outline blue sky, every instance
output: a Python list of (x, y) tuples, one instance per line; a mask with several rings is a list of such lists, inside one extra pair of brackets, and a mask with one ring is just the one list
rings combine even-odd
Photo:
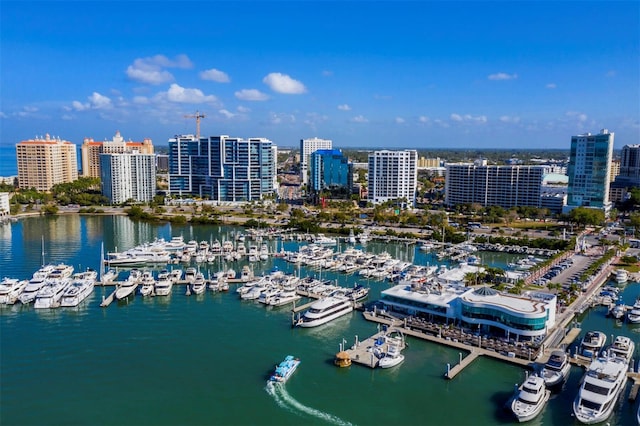
[(48, 1), (38, 2), (2, 0), (0, 7), (0, 145), (9, 145), (47, 133), (80, 144), (84, 137), (109, 140), (118, 129), (126, 139), (139, 141), (148, 136), (160, 146), (175, 134), (195, 133), (195, 119), (183, 117), (199, 111), (207, 116), (201, 121), (201, 134), (269, 138), (280, 146), (295, 146), (302, 137), (332, 138), (335, 147), (436, 148), (569, 148), (570, 136), (607, 128), (615, 133), (616, 148), (640, 142), (640, 2), (533, 1), (350, 2), (152, 1)]

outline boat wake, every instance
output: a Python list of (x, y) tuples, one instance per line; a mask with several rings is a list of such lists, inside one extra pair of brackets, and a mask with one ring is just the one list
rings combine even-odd
[(287, 410), (297, 414), (302, 413), (315, 417), (328, 423), (343, 426), (351, 426), (351, 423), (343, 420), (336, 416), (307, 406), (301, 403), (291, 396), (286, 390), (284, 384), (268, 381), (265, 389), (269, 395), (271, 395), (279, 406)]

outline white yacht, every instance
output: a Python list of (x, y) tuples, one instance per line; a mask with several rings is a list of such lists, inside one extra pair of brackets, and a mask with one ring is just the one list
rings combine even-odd
[(350, 231), (349, 235), (347, 239), (348, 244), (355, 245), (357, 241), (356, 242), (356, 238), (354, 234), (353, 227)]
[(142, 275), (140, 283), (140, 287), (139, 291), (142, 296), (150, 296), (154, 294), (156, 282), (151, 271), (145, 271)]
[(617, 399), (624, 389), (627, 381), (627, 374), (628, 362), (620, 357), (614, 356), (604, 356), (595, 359), (590, 365), (585, 374), (577, 396), (574, 401), (573, 406), (573, 411), (577, 420), (582, 423), (589, 424), (597, 423), (605, 421), (611, 414), (615, 406)]
[(621, 357), (629, 362), (630, 362), (633, 356), (635, 349), (635, 343), (629, 337), (623, 336), (616, 336), (614, 340), (608, 349), (612, 354)]
[(29, 281), (25, 280), (21, 280), (13, 278), (9, 278), (5, 277), (0, 284), (0, 304), (12, 304), (16, 301), (23, 290), (27, 285)]
[(544, 366), (541, 372), (541, 376), (544, 380), (545, 384), (548, 388), (559, 385), (564, 383), (568, 377), (571, 367), (570, 361), (567, 353), (561, 350), (556, 350), (551, 353), (547, 362)]
[[(172, 288), (174, 281), (172, 275), (175, 270), (171, 272), (160, 273), (155, 283), (154, 292), (156, 296), (168, 296), (171, 294)], [(181, 270), (177, 270), (181, 272)]]
[(314, 327), (324, 324), (353, 311), (353, 303), (351, 299), (341, 296), (330, 296), (321, 299), (313, 303), (305, 312), (297, 323), (298, 326), (303, 327)]
[(130, 270), (130, 274), (126, 281), (118, 287), (115, 293), (115, 297), (118, 301), (126, 298), (133, 294), (138, 286), (140, 281), (142, 277), (142, 273), (136, 269)]
[(269, 299), (268, 304), (271, 306), (283, 306), (294, 302), (302, 298), (297, 294), (295, 289), (283, 289)]
[(72, 280), (69, 276), (64, 278), (56, 279), (47, 279), (46, 283), (37, 293), (34, 304), (34, 308), (38, 309), (58, 307), (63, 294), (65, 290), (71, 283)]
[(618, 320), (622, 320), (624, 318), (626, 309), (624, 304), (622, 303), (617, 303), (610, 309), (609, 313), (611, 316)]
[(378, 366), (384, 369), (393, 367), (403, 362), (405, 357), (401, 352), (399, 344), (390, 343), (387, 350), (382, 358), (378, 362)]
[(512, 401), (511, 408), (519, 422), (526, 422), (536, 417), (544, 408), (550, 397), (550, 391), (546, 389), (545, 380), (541, 377), (535, 375), (531, 375), (527, 379), (520, 387), (516, 398)]
[(597, 357), (599, 353), (603, 348), (605, 344), (607, 338), (605, 333), (600, 331), (587, 331), (580, 344), (580, 355), (592, 358)]
[(191, 283), (194, 281), (197, 274), (197, 272), (196, 268), (192, 267), (188, 267), (185, 272), (185, 280), (190, 283)]
[(203, 273), (199, 272), (197, 272), (191, 284), (191, 291), (195, 294), (203, 294), (206, 289), (206, 281)]
[(74, 266), (68, 265), (61, 263), (53, 266), (53, 270), (47, 275), (47, 278), (56, 279), (62, 279), (71, 277), (74, 271)]
[(32, 277), (27, 284), (20, 295), (19, 294), (19, 299), (22, 304), (28, 304), (34, 301), (39, 290), (45, 285), (46, 279), (48, 276), (54, 269), (53, 265), (44, 265), (34, 273)]
[(118, 275), (118, 271), (117, 273), (116, 269), (110, 269), (106, 272), (105, 272), (101, 278), (102, 281), (105, 282), (110, 282), (116, 279)]
[(174, 283), (181, 280), (183, 275), (183, 273), (182, 269), (174, 269), (169, 272), (169, 277), (172, 282), (173, 283)]
[(627, 313), (627, 322), (635, 324), (640, 323), (640, 297), (639, 297), (631, 308)]
[(626, 283), (627, 282), (629, 278), (629, 274), (627, 270), (623, 269), (617, 269), (615, 272), (615, 279), (617, 283), (622, 284)]
[(60, 304), (63, 307), (73, 307), (77, 306), (89, 296), (94, 291), (95, 283), (97, 279), (97, 271), (87, 270), (89, 271), (73, 274), (71, 284), (65, 290), (62, 296)]

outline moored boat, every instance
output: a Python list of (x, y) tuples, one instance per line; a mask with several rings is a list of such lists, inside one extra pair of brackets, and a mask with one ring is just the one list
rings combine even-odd
[(613, 342), (608, 348), (611, 353), (624, 359), (630, 362), (633, 356), (635, 349), (635, 343), (629, 337), (620, 335), (621, 336), (616, 336)]
[(144, 271), (141, 278), (139, 291), (142, 296), (150, 296), (154, 294), (156, 282), (151, 271)]
[(37, 293), (34, 303), (34, 308), (38, 309), (55, 308), (60, 305), (60, 301), (65, 290), (71, 283), (71, 278), (65, 277), (66, 278), (54, 279), (47, 279), (46, 283)]
[(27, 285), (29, 281), (5, 277), (0, 284), (0, 304), (13, 304), (17, 300), (19, 296)]
[(627, 270), (623, 269), (617, 269), (615, 272), (615, 279), (617, 283), (622, 284), (626, 283), (627, 282), (629, 278), (629, 274)]
[(405, 358), (400, 349), (400, 344), (390, 343), (386, 352), (384, 353), (382, 358), (378, 362), (378, 366), (384, 369), (393, 367), (398, 365), (403, 362)]
[(197, 272), (192, 283), (191, 284), (191, 291), (195, 294), (203, 294), (206, 289), (206, 281), (203, 273), (199, 272)]
[(561, 350), (556, 350), (551, 353), (547, 362), (544, 366), (541, 372), (541, 376), (544, 380), (546, 387), (549, 388), (563, 384), (568, 377), (571, 367), (568, 354)]
[(549, 399), (550, 395), (550, 391), (546, 389), (544, 378), (534, 375), (530, 375), (527, 379), (519, 388), (517, 396), (512, 402), (511, 407), (512, 411), (520, 423), (531, 420), (541, 413)]
[(305, 312), (296, 324), (301, 327), (313, 327), (325, 324), (339, 317), (347, 314), (353, 311), (353, 301), (349, 298), (342, 296), (330, 296), (321, 299), (313, 303)]
[(168, 296), (171, 294), (172, 288), (174, 281), (172, 273), (166, 272), (158, 274), (158, 278), (155, 283), (154, 290), (154, 294), (157, 296)]
[(635, 324), (640, 323), (640, 297), (639, 297), (631, 308), (627, 313), (627, 322)]
[(130, 270), (130, 274), (126, 281), (118, 287), (115, 293), (115, 297), (118, 301), (126, 298), (133, 294), (138, 286), (142, 276), (142, 273), (136, 269)]
[(581, 341), (580, 346), (580, 355), (590, 358), (597, 357), (599, 353), (603, 348), (606, 342), (606, 333), (599, 331), (587, 331)]
[(283, 383), (287, 381), (295, 371), (299, 365), (301, 361), (297, 358), (291, 355), (287, 355), (284, 360), (277, 365), (274, 371), (269, 380), (273, 382)]
[(77, 306), (89, 296), (94, 291), (95, 283), (97, 279), (97, 271), (88, 270), (87, 271), (74, 274), (72, 277), (72, 283), (65, 289), (60, 302), (60, 306), (65, 307), (73, 307)]

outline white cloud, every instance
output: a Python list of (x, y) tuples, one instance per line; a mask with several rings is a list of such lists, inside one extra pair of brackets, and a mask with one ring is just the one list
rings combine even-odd
[(317, 125), (325, 122), (328, 121), (329, 117), (328, 116), (313, 112), (311, 112), (306, 114), (306, 118), (303, 122), (310, 127), (315, 130)]
[(229, 76), (224, 72), (214, 68), (204, 71), (200, 72), (200, 78), (204, 80), (214, 81), (221, 83), (226, 83), (230, 82)]
[(429, 117), (425, 116), (419, 116), (418, 118), (419, 122), (424, 123), (429, 123), (430, 121)]
[(67, 114), (63, 114), (61, 117), (62, 120), (69, 121), (74, 119), (75, 117), (73, 115)]
[(486, 116), (482, 115), (478, 116), (474, 116), (467, 114), (466, 114), (462, 116), (458, 114), (454, 113), (453, 112), (450, 116), (450, 120), (457, 122), (474, 123), (481, 124), (485, 123), (488, 121)]
[(520, 121), (520, 117), (514, 116), (510, 116), (504, 115), (500, 117), (499, 116), (499, 120), (504, 123), (519, 123)]
[(369, 120), (362, 115), (359, 115), (354, 117), (349, 121), (356, 123), (368, 123)]
[(405, 123), (405, 119), (401, 117), (397, 117), (396, 116), (395, 121), (397, 124), (401, 124)]
[(282, 113), (275, 113), (271, 112), (269, 118), (269, 122), (272, 124), (284, 124), (295, 123), (296, 119), (294, 115), (290, 114)]
[(225, 109), (220, 109), (218, 112), (223, 115), (227, 118), (229, 119), (234, 117), (237, 115), (233, 113), (232, 113)]
[(586, 114), (580, 112), (574, 111), (569, 111), (565, 113), (566, 116), (570, 118), (574, 118), (578, 121), (583, 123), (587, 121), (588, 117)]
[(337, 106), (337, 109), (344, 111), (350, 111), (351, 109), (351, 107), (347, 104), (342, 104)]
[(554, 89), (558, 86), (554, 83), (549, 83), (544, 86), (548, 89)]
[(134, 96), (132, 101), (133, 101), (134, 104), (146, 105), (150, 103), (150, 101), (148, 97), (144, 96)]
[(244, 89), (235, 92), (235, 97), (241, 100), (250, 101), (264, 101), (269, 99), (268, 95), (263, 93), (256, 89)]
[(93, 109), (108, 109), (112, 107), (111, 99), (94, 91), (91, 96), (88, 97), (88, 102), (84, 103), (74, 100), (72, 103), (72, 109), (78, 111), (83, 111)]
[(459, 114), (453, 113), (450, 116), (451, 120), (454, 121), (461, 121), (463, 120), (461, 116)]
[(166, 97), (169, 101), (179, 103), (207, 103), (216, 102), (217, 98), (213, 95), (205, 95), (201, 90), (192, 88), (184, 88), (176, 84), (171, 84), (170, 88), (166, 93)]
[(497, 80), (495, 81), (504, 80), (510, 80), (515, 79), (517, 78), (517, 74), (510, 74), (502, 72), (498, 73), (492, 74), (488, 76), (489, 81), (490, 80)]
[(288, 94), (301, 94), (306, 92), (307, 90), (303, 83), (297, 80), (293, 79), (289, 76), (285, 74), (277, 73), (271, 73), (264, 77), (263, 82), (269, 86), (272, 90), (279, 93)]
[(238, 112), (243, 113), (247, 113), (251, 111), (251, 109), (243, 106), (239, 106), (236, 108)]
[(126, 72), (128, 77), (133, 80), (143, 83), (156, 85), (171, 82), (175, 79), (172, 74), (163, 68), (190, 68), (193, 66), (187, 55), (178, 55), (172, 60), (163, 55), (154, 55), (156, 56), (135, 59), (132, 65), (129, 65)]

